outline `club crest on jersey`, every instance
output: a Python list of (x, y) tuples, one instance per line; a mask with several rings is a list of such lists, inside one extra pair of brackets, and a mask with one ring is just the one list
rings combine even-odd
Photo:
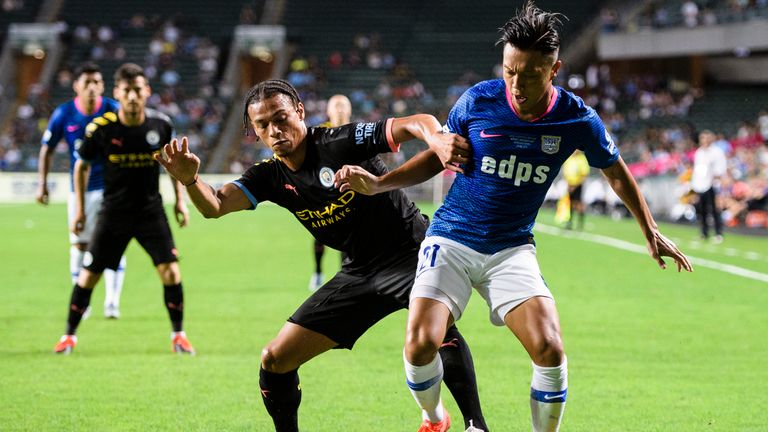
[(560, 147), (561, 137), (559, 136), (550, 136), (543, 135), (541, 138), (541, 148), (543, 152), (549, 154), (553, 154), (558, 152)]
[(147, 132), (146, 136), (146, 140), (148, 144), (152, 147), (157, 147), (160, 141), (160, 136), (158, 132), (154, 130), (151, 130)]
[(319, 179), (321, 184), (326, 187), (329, 188), (333, 186), (334, 172), (331, 168), (327, 167), (322, 167), (319, 172)]

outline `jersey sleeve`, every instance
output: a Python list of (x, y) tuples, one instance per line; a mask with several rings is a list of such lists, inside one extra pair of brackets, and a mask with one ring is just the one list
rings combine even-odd
[(61, 107), (57, 107), (54, 111), (50, 118), (47, 126), (42, 138), (41, 143), (43, 146), (56, 145), (63, 138), (64, 126), (64, 118)]
[(468, 137), (468, 133), (467, 120), (472, 101), (471, 89), (468, 89), (457, 101), (449, 113), (446, 125), (449, 132), (454, 133), (466, 138)]
[(315, 128), (315, 139), (316, 145), (326, 147), (345, 163), (359, 163), (382, 153), (399, 151), (400, 144), (395, 142), (392, 133), (393, 118), (381, 121), (352, 123), (335, 128)]
[(86, 127), (83, 139), (75, 150), (75, 154), (78, 158), (88, 162), (96, 160), (100, 153), (101, 144), (104, 138), (104, 128), (95, 122), (91, 122)]
[(608, 131), (606, 129), (602, 121), (594, 110), (589, 107), (589, 113), (586, 119), (586, 125), (587, 129), (583, 140), (580, 144), (580, 148), (585, 154), (590, 166), (601, 169), (607, 168), (614, 164), (619, 158), (619, 151)]
[(274, 188), (273, 175), (276, 168), (275, 161), (271, 159), (254, 165), (244, 172), (238, 180), (230, 182), (242, 190), (252, 204), (251, 210), (255, 209), (259, 202), (267, 201), (271, 199), (271, 193)]

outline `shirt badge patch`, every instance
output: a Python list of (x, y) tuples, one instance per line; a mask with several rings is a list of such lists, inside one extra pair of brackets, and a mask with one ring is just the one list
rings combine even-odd
[(334, 172), (331, 168), (327, 167), (322, 167), (319, 172), (319, 179), (321, 184), (325, 187), (329, 188), (333, 186)]
[(543, 135), (545, 136), (541, 136), (541, 148), (544, 153), (550, 154), (554, 154), (558, 152), (560, 147), (561, 137), (559, 136), (549, 136)]
[(154, 130), (151, 130), (147, 132), (146, 136), (146, 140), (148, 144), (152, 147), (157, 147), (160, 141), (160, 136), (158, 132)]

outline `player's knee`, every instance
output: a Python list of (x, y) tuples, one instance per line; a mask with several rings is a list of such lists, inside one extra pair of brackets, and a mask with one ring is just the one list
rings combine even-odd
[(406, 359), (412, 364), (417, 365), (421, 365), (428, 364), (434, 357), (440, 348), (443, 337), (433, 332), (428, 328), (410, 328), (407, 333), (405, 347), (404, 351)]
[(93, 289), (100, 279), (102, 273), (95, 273), (90, 271), (86, 269), (82, 269), (78, 275), (77, 284), (81, 287), (87, 289)]
[(261, 365), (264, 370), (273, 373), (285, 373), (295, 369), (299, 366), (295, 366), (282, 355), (280, 351), (274, 343), (271, 343), (262, 349), (261, 356)]
[(546, 336), (540, 339), (534, 348), (532, 361), (537, 365), (547, 367), (553, 367), (561, 365), (563, 363), (565, 356), (562, 340), (559, 334), (555, 333)]
[(173, 285), (181, 283), (181, 276), (180, 269), (177, 262), (170, 263), (162, 263), (157, 266), (157, 270), (164, 285)]

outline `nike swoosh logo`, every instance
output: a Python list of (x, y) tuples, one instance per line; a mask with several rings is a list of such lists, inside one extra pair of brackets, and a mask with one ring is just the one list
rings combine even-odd
[(488, 134), (483, 130), (481, 130), (480, 135), (481, 138), (491, 138), (504, 136), (501, 134)]
[(66, 127), (67, 131), (71, 133), (76, 131), (81, 127), (77, 125), (71, 125)]
[(560, 393), (562, 394), (552, 395), (544, 395), (544, 399), (549, 400), (554, 399), (561, 398), (565, 397), (566, 393)]

